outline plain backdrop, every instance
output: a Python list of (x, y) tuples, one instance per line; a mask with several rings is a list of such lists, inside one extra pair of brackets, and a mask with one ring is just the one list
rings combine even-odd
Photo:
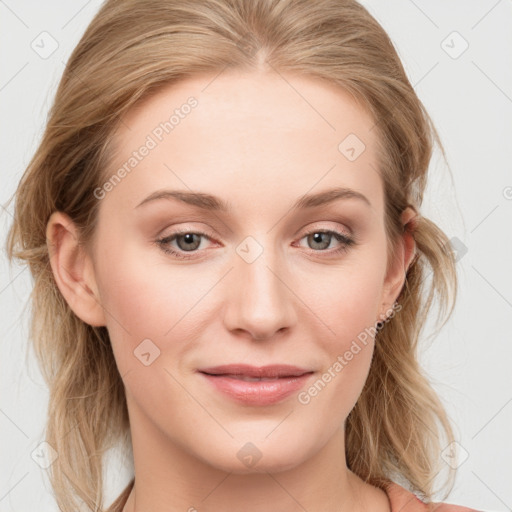
[[(489, 511), (512, 510), (512, 427), (512, 338), (510, 332), (512, 296), (512, 0), (364, 0), (364, 4), (392, 37), (411, 82), (433, 119), (447, 151), (449, 168), (436, 149), (430, 168), (431, 177), (422, 211), (446, 232), (457, 252), (460, 283), (458, 304), (451, 320), (437, 336), (428, 338), (430, 326), (426, 327), (421, 361), (456, 426), (458, 471), (455, 488), (446, 501)], [(1, 135), (0, 140), (0, 203), (6, 204), (39, 142), (48, 111), (68, 57), (102, 2), (98, 1), (28, 1), (0, 0), (1, 73), (0, 82)], [(2, 240), (0, 291), (1, 394), (0, 399), (0, 511), (57, 511), (45, 471), (37, 462), (37, 451), (43, 436), (48, 393), (31, 351), (27, 350), (28, 301), (32, 283), (28, 269), (7, 263), (4, 247), (5, 236), (12, 219), (12, 206), (0, 209), (0, 236)], [(112, 500), (126, 484), (132, 473), (131, 461), (113, 451), (107, 476), (107, 496)], [(455, 464), (447, 446), (446, 463)]]

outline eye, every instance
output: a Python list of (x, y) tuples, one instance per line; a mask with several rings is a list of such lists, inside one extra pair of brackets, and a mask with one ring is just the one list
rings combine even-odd
[[(169, 254), (179, 259), (190, 259), (195, 258), (203, 238), (212, 241), (213, 238), (211, 234), (186, 230), (179, 230), (159, 239), (154, 242), (167, 254)], [(322, 253), (332, 256), (348, 251), (348, 248), (356, 244), (356, 240), (342, 233), (332, 230), (314, 230), (300, 239), (302, 240), (306, 237), (308, 245), (311, 245), (311, 253), (315, 254)], [(333, 241), (337, 241), (341, 246), (330, 250), (327, 250)], [(177, 247), (172, 245), (171, 242), (176, 242)]]
[[(176, 231), (169, 235), (155, 241), (165, 253), (170, 254), (181, 259), (187, 259), (194, 258), (194, 254), (201, 245), (201, 236), (211, 241), (211, 236), (205, 233), (184, 230), (180, 231)], [(177, 249), (170, 245), (170, 243), (176, 241)], [(192, 254), (186, 254), (187, 252)]]
[[(338, 254), (347, 251), (351, 245), (355, 245), (355, 239), (337, 231), (329, 230), (315, 230), (305, 235), (302, 239), (306, 238), (308, 244), (312, 248), (314, 253), (322, 252), (326, 252), (329, 254)], [(324, 250), (328, 248), (333, 240), (341, 244), (339, 247), (329, 251)]]

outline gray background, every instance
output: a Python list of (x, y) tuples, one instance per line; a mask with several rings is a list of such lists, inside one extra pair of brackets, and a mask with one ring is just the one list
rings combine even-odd
[[(489, 511), (512, 510), (512, 443), (509, 439), (512, 425), (512, 347), (510, 329), (512, 306), (512, 42), (512, 1), (412, 0), (366, 0), (362, 2), (385, 28), (396, 45), (412, 84), (435, 122), (448, 154), (449, 170), (437, 150), (431, 164), (431, 179), (422, 211), (444, 229), (457, 251), (460, 284), (458, 305), (451, 320), (438, 336), (428, 338), (432, 325), (427, 326), (422, 352), (423, 364), (456, 426), (459, 458), (456, 486), (447, 501)], [(51, 101), (68, 57), (100, 5), (100, 1), (0, 1), (1, 76), (0, 83), (1, 134), (0, 139), (0, 202), (5, 205), (37, 146)], [(0, 375), (2, 392), (0, 396), (0, 511), (57, 510), (43, 469), (35, 461), (43, 436), (47, 396), (46, 387), (27, 345), (28, 308), (24, 309), (31, 289), (29, 270), (16, 266), (8, 267), (3, 246), (0, 261)], [(131, 476), (132, 464), (113, 451), (107, 474), (108, 499), (113, 499)], [(13, 206), (0, 209), (0, 235), (3, 245)]]

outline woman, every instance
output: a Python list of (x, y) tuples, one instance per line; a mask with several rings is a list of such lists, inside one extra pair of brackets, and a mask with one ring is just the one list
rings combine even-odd
[(23, 177), (16, 194), (15, 220), (8, 238), (9, 255), (28, 262), (34, 277), (32, 338), (50, 389), (46, 440), (59, 456), (48, 469), (59, 509), (74, 512), (82, 501), (89, 510), (104, 510), (102, 456), (121, 439), (132, 445), (135, 477), (107, 511), (247, 510), (464, 511), (468, 508), (432, 503), (437, 479), (446, 475), (445, 492), (453, 482), (453, 473), (440, 455), (455, 441), (445, 410), (420, 369), (415, 350), (436, 292), (447, 319), (453, 309), (457, 285), (454, 257), (445, 233), (419, 213), (433, 144), (438, 134), (408, 80), (393, 45), (380, 25), (356, 1), (238, 0), (151, 0), (146, 2), (110, 0), (103, 5), (72, 54), (61, 81), (41, 145)]

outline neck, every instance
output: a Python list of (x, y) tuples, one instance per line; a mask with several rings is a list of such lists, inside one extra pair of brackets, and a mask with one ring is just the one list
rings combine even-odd
[(311, 512), (357, 512), (365, 510), (386, 511), (390, 510), (387, 497), (383, 491), (365, 483), (347, 468), (344, 453), (344, 431), (341, 427), (327, 442), (321, 450), (292, 468), (266, 467), (259, 464), (250, 472), (243, 474), (232, 471), (224, 471), (209, 464), (183, 449), (143, 416), (135, 417), (132, 410), (131, 418), (132, 440), (135, 474), (135, 484), (122, 512), (136, 512), (148, 510), (155, 512), (198, 512), (242, 510), (246, 512), (259, 512), (270, 509), (282, 512), (306, 511)]

